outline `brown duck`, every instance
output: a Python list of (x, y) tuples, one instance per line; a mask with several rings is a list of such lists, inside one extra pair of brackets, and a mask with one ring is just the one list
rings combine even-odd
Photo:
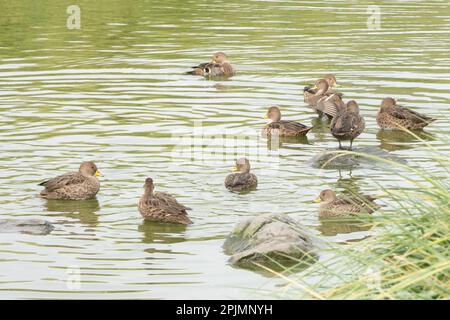
[(256, 188), (257, 184), (257, 176), (250, 172), (250, 163), (248, 159), (244, 158), (241, 158), (236, 161), (236, 165), (233, 171), (237, 173), (230, 174), (226, 177), (225, 182), (225, 186), (228, 190), (236, 192), (252, 189)]
[(263, 130), (263, 134), (268, 136), (273, 135), (277, 135), (281, 137), (287, 137), (304, 136), (313, 127), (309, 127), (298, 122), (283, 120), (281, 120), (281, 112), (277, 106), (271, 106), (268, 110), (264, 117), (266, 119), (270, 119), (270, 123), (264, 126)]
[(436, 119), (430, 117), (416, 112), (404, 107), (397, 105), (395, 100), (392, 98), (386, 98), (382, 100), (381, 106), (376, 119), (379, 126), (383, 129), (388, 129), (399, 130), (403, 129), (412, 130), (419, 130), (430, 124), (432, 122), (436, 120)]
[(233, 67), (230, 63), (227, 55), (223, 52), (218, 52), (213, 55), (211, 62), (203, 63), (193, 67), (192, 71), (187, 72), (187, 74), (198, 75), (209, 77), (230, 77), (235, 75), (235, 71)]
[(78, 172), (70, 172), (42, 182), (38, 185), (46, 187), (40, 194), (41, 198), (51, 199), (74, 200), (83, 200), (92, 198), (96, 195), (100, 188), (100, 184), (97, 178), (100, 174), (94, 162), (88, 161), (81, 164)]
[(352, 144), (354, 139), (362, 133), (365, 127), (365, 122), (363, 117), (359, 113), (359, 107), (356, 101), (352, 100), (347, 102), (346, 108), (337, 112), (333, 119), (331, 123), (331, 132), (334, 137), (339, 140), (339, 148), (342, 149), (341, 141), (346, 140), (350, 140), (350, 149), (352, 148)]
[(331, 118), (336, 114), (338, 110), (346, 107), (342, 99), (343, 94), (332, 91), (329, 84), (333, 83), (333, 78), (329, 77), (328, 80), (324, 79), (320, 79), (316, 81), (313, 88), (307, 87), (304, 88), (304, 101), (310, 106), (321, 116), (324, 114)]
[(363, 213), (371, 214), (376, 210), (380, 208), (381, 206), (375, 203), (376, 198), (369, 196), (364, 195), (344, 196), (340, 196), (338, 197), (334, 191), (329, 189), (321, 191), (320, 196), (313, 201), (321, 204), (319, 210), (319, 217), (341, 217), (355, 215)]
[(185, 225), (192, 224), (192, 222), (187, 215), (187, 210), (191, 209), (181, 204), (173, 197), (169, 194), (161, 192), (153, 192), (154, 186), (152, 178), (146, 178), (144, 186), (144, 193), (139, 200), (138, 207), (140, 213), (144, 218), (145, 220), (154, 221), (165, 223), (183, 224)]

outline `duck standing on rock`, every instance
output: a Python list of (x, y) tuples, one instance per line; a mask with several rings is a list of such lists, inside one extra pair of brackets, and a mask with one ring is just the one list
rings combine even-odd
[(363, 117), (359, 113), (359, 107), (356, 101), (352, 100), (347, 102), (346, 108), (339, 111), (333, 118), (331, 125), (331, 132), (334, 137), (339, 140), (339, 148), (342, 150), (341, 141), (346, 140), (350, 140), (350, 151), (352, 147), (353, 140), (362, 133), (365, 127), (365, 122)]
[(281, 137), (289, 137), (302, 136), (306, 135), (308, 131), (312, 129), (312, 127), (309, 127), (298, 122), (293, 121), (281, 120), (281, 112), (277, 106), (271, 106), (268, 110), (264, 117), (266, 119), (270, 119), (270, 122), (264, 126), (263, 130), (263, 134), (269, 136), (273, 135), (277, 135)]
[(226, 177), (225, 182), (225, 186), (228, 190), (232, 191), (237, 192), (245, 190), (253, 189), (257, 187), (257, 176), (250, 172), (250, 161), (246, 158), (241, 158), (236, 161), (236, 165), (233, 171), (237, 173), (230, 174)]
[(400, 106), (396, 104), (396, 100), (392, 98), (386, 98), (382, 100), (382, 102), (376, 120), (381, 129), (396, 130), (400, 130), (404, 129), (411, 130), (421, 130), (432, 122), (436, 120), (436, 119), (430, 117), (416, 112), (409, 109), (405, 107)]
[(70, 172), (42, 182), (38, 185), (46, 187), (39, 195), (43, 198), (50, 199), (73, 200), (84, 200), (92, 198), (97, 194), (100, 188), (100, 183), (97, 178), (100, 174), (94, 162), (89, 161), (81, 163), (78, 172)]
[(153, 178), (146, 178), (144, 186), (144, 193), (139, 200), (138, 207), (140, 213), (144, 218), (146, 220), (166, 223), (183, 224), (185, 225), (192, 224), (192, 222), (187, 215), (187, 210), (191, 209), (181, 204), (171, 195), (163, 192), (154, 192)]
[(342, 217), (355, 215), (363, 213), (371, 214), (382, 206), (375, 203), (376, 198), (369, 196), (364, 195), (344, 196), (340, 196), (338, 197), (334, 191), (330, 189), (322, 190), (320, 194), (314, 201), (321, 204), (319, 210), (319, 217)]
[(342, 94), (330, 90), (330, 86), (329, 83), (335, 83), (335, 79), (334, 76), (327, 79), (320, 79), (316, 81), (313, 88), (307, 87), (304, 88), (304, 101), (310, 106), (321, 116), (324, 114), (328, 116), (329, 118), (333, 118), (338, 111), (345, 108), (345, 104), (342, 100)]
[(207, 77), (230, 77), (235, 75), (235, 71), (233, 67), (230, 63), (227, 55), (223, 52), (218, 52), (213, 55), (211, 62), (203, 63), (193, 67), (192, 71), (187, 72), (187, 74), (195, 75), (199, 75)]

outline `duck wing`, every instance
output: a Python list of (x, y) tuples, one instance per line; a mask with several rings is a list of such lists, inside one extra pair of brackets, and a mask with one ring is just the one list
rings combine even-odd
[(37, 185), (44, 186), (47, 191), (50, 192), (68, 185), (79, 184), (84, 182), (87, 178), (82, 175), (78, 172), (71, 172), (43, 181)]
[(228, 188), (236, 188), (240, 186), (246, 186), (252, 178), (252, 174), (250, 173), (233, 173), (235, 174), (230, 174), (226, 177), (225, 182), (225, 186)]
[(174, 197), (169, 194), (162, 192), (156, 192), (150, 200), (151, 206), (160, 208), (165, 214), (174, 215), (187, 215), (186, 210), (190, 209), (179, 203)]
[(424, 115), (405, 107), (396, 105), (392, 110), (391, 115), (399, 119), (402, 119), (411, 121), (415, 123), (425, 123), (430, 122), (436, 120), (428, 116)]
[(331, 123), (331, 130), (332, 134), (339, 136), (340, 135), (347, 135), (352, 133), (357, 134), (361, 133), (363, 131), (365, 126), (364, 119), (358, 114), (350, 112), (344, 112), (342, 113), (338, 113), (333, 119)]
[(312, 128), (298, 122), (285, 120), (281, 120), (277, 122), (273, 122), (269, 124), (269, 127), (276, 129), (280, 129), (284, 131), (291, 132), (302, 132), (306, 130), (310, 130)]

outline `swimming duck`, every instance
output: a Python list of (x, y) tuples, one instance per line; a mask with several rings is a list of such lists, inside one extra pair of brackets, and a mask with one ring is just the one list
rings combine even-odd
[(321, 117), (324, 113), (330, 118), (334, 117), (338, 110), (346, 107), (342, 99), (343, 94), (331, 91), (329, 83), (333, 83), (333, 78), (329, 77), (328, 80), (324, 79), (320, 79), (316, 81), (313, 88), (307, 87), (304, 88), (304, 99), (305, 103), (308, 103)]
[(369, 196), (364, 195), (344, 196), (340, 196), (338, 197), (334, 191), (329, 189), (321, 191), (320, 196), (313, 201), (321, 204), (319, 210), (319, 217), (339, 217), (355, 215), (362, 213), (366, 213), (370, 214), (381, 207), (381, 206), (375, 203), (376, 198)]
[(225, 186), (228, 190), (238, 192), (243, 190), (256, 188), (257, 184), (257, 176), (250, 172), (250, 161), (246, 158), (241, 158), (236, 161), (236, 165), (233, 171), (237, 173), (230, 174), (226, 177), (225, 182)]
[(289, 137), (302, 136), (306, 135), (308, 131), (312, 128), (304, 125), (298, 122), (283, 120), (281, 120), (281, 112), (277, 106), (271, 106), (268, 110), (264, 117), (266, 119), (270, 119), (270, 122), (264, 126), (263, 131), (264, 134), (269, 136), (272, 135), (277, 135), (281, 137)]
[(363, 117), (359, 113), (359, 107), (356, 101), (352, 100), (347, 102), (346, 108), (337, 112), (333, 119), (331, 123), (331, 132), (334, 137), (339, 140), (339, 148), (342, 149), (341, 141), (346, 140), (350, 140), (350, 151), (352, 147), (353, 140), (362, 133), (365, 127), (365, 122)]
[(187, 72), (187, 74), (198, 75), (209, 77), (230, 77), (235, 75), (235, 70), (229, 62), (228, 57), (224, 52), (218, 52), (213, 55), (211, 62), (203, 63), (193, 67), (192, 71)]
[(153, 192), (154, 188), (153, 178), (146, 178), (144, 186), (144, 193), (139, 200), (138, 207), (140, 213), (144, 218), (145, 220), (162, 222), (165, 223), (184, 224), (185, 225), (192, 224), (192, 222), (187, 215), (187, 210), (191, 209), (179, 203), (174, 197), (169, 194), (161, 192)]
[(97, 178), (100, 174), (94, 162), (89, 161), (81, 163), (78, 172), (70, 172), (42, 182), (38, 185), (46, 187), (40, 194), (41, 198), (52, 199), (75, 200), (83, 200), (92, 198), (96, 195), (100, 188), (100, 184)]
[(396, 100), (392, 98), (383, 99), (376, 119), (379, 126), (383, 129), (388, 129), (399, 130), (403, 129), (412, 130), (419, 130), (430, 124), (432, 122), (436, 120), (430, 117), (416, 112), (409, 109), (405, 107), (400, 106), (396, 104)]

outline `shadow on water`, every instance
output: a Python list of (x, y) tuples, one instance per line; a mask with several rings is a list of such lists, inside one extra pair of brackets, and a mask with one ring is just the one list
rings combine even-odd
[(183, 242), (187, 240), (185, 233), (187, 227), (186, 225), (161, 223), (150, 221), (144, 220), (138, 227), (138, 231), (142, 233), (142, 242), (147, 244), (160, 243), (168, 244), (175, 243)]
[[(411, 133), (399, 130), (379, 130), (376, 135), (376, 137), (380, 142), (380, 148), (389, 151), (405, 150), (410, 149), (417, 147), (419, 142), (426, 141), (432, 141), (437, 140), (435, 136), (422, 130), (418, 130), (411, 132), (415, 135), (412, 135)], [(413, 136), (416, 135), (417, 137)]]
[(291, 137), (267, 136), (267, 148), (270, 150), (275, 151), (282, 148), (287, 149), (297, 149), (293, 146), (295, 145), (300, 145), (298, 144), (307, 145), (311, 143), (308, 140), (307, 136)]
[(320, 217), (319, 220), (320, 224), (318, 228), (322, 235), (327, 236), (335, 236), (339, 234), (347, 234), (356, 232), (367, 231), (372, 229), (373, 225), (370, 220), (370, 217), (365, 219), (354, 217), (356, 218), (339, 218), (341, 219), (333, 218), (324, 218)]
[(100, 209), (100, 205), (97, 198), (86, 200), (81, 201), (65, 200), (46, 200), (44, 206), (47, 212), (54, 212), (61, 213), (56, 216), (61, 216), (72, 219), (77, 219), (80, 223), (92, 226), (97, 226), (99, 221), (97, 211), (98, 213)]

